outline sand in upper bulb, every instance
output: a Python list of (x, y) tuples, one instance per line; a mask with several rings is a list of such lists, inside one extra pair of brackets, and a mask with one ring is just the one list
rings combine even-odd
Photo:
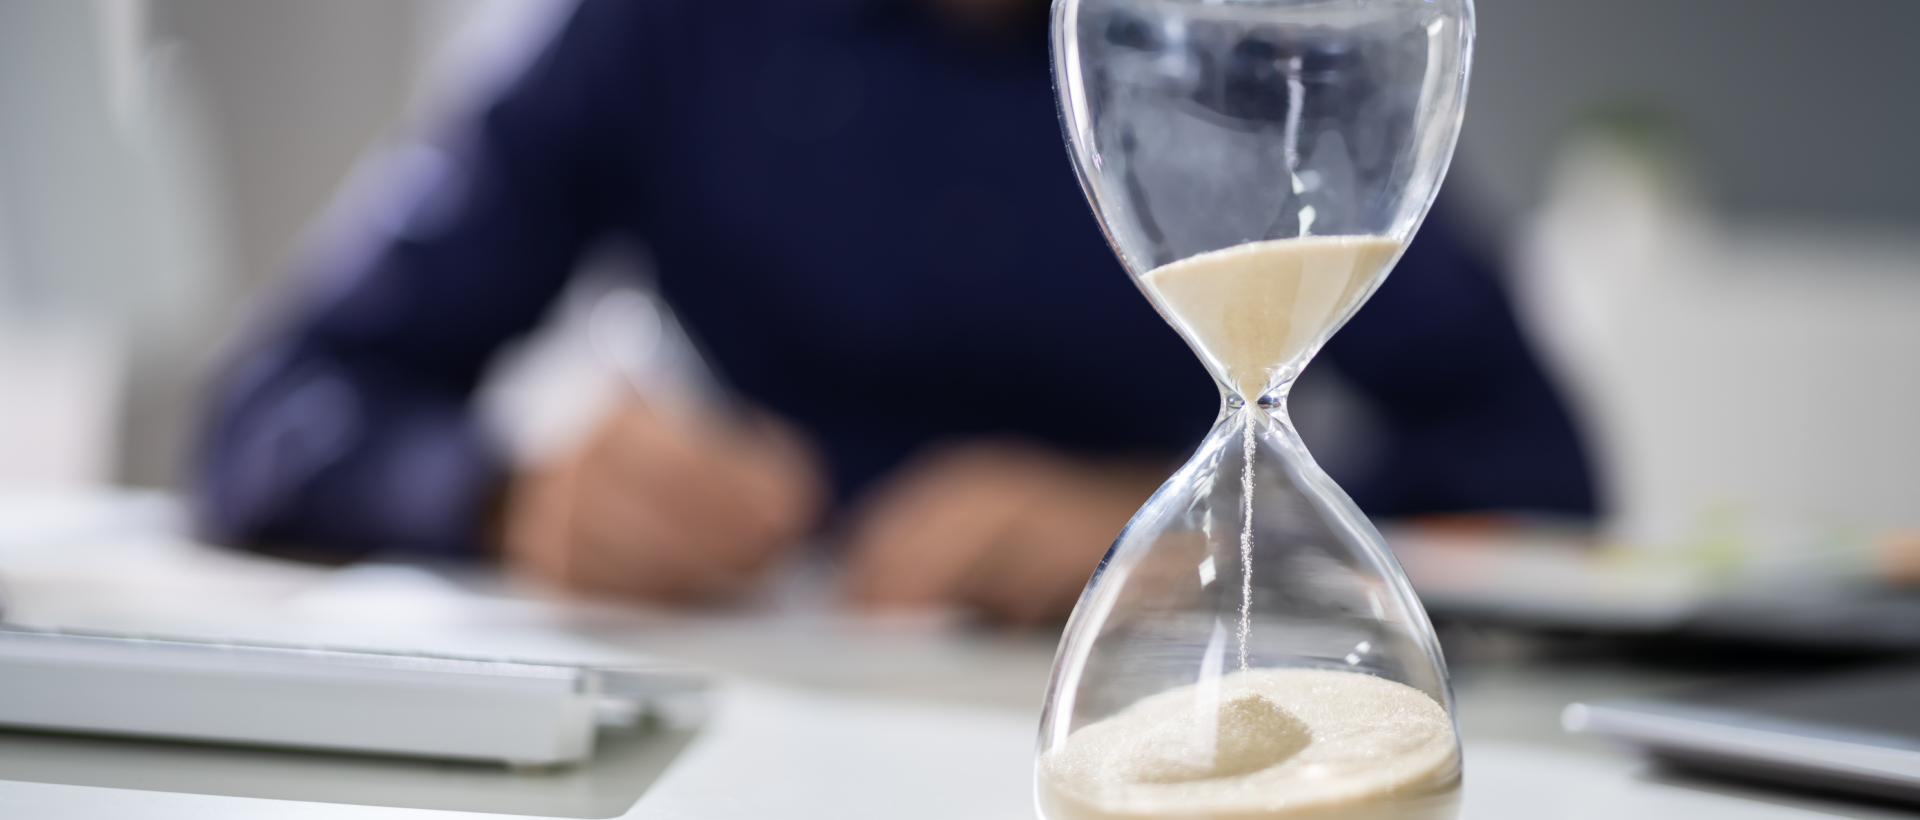
[(1107, 719), (1080, 728), (1040, 758), (1040, 802), (1048, 820), (1252, 820), (1265, 817), (1298, 820), (1449, 820), (1457, 814), (1460, 765), (1452, 720), (1430, 696), (1403, 684), (1355, 672), (1301, 669), (1257, 669), (1224, 675), (1212, 686), (1196, 683), (1151, 696)]
[(1279, 369), (1299, 356), (1364, 293), (1402, 246), (1397, 240), (1379, 236), (1317, 236), (1253, 242), (1201, 254), (1153, 269), (1142, 280), (1202, 354), (1221, 369), (1235, 391), (1250, 402), (1263, 394)]

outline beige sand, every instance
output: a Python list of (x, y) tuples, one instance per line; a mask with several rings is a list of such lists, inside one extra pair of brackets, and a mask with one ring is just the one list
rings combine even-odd
[(1400, 242), (1380, 236), (1328, 236), (1260, 241), (1204, 253), (1154, 269), (1142, 279), (1188, 337), (1244, 398), (1255, 399), (1269, 388), (1278, 370), (1298, 357), (1371, 286), (1400, 248)]
[(1413, 687), (1359, 673), (1327, 670), (1258, 669), (1225, 675), (1214, 688), (1192, 684), (1149, 697), (1108, 719), (1082, 727), (1040, 759), (1041, 804), (1049, 820), (1099, 820), (1163, 818), (1393, 818), (1397, 820), (1447, 820), (1456, 814), (1459, 776), (1458, 748), (1451, 719), (1435, 701)]

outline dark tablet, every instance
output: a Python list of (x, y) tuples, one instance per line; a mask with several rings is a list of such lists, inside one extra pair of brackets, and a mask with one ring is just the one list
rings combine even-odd
[(1571, 704), (1562, 715), (1565, 729), (1619, 742), (1642, 749), (1662, 760), (1695, 769), (1920, 803), (1920, 664), (1796, 680), (1719, 686), (1657, 699), (1631, 699)]

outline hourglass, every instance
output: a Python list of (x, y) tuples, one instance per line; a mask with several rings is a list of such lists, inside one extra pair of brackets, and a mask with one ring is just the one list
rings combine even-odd
[(1052, 44), (1064, 129), (1081, 181), (1110, 242), (1149, 299), (1192, 346), (1219, 384), (1224, 402), (1216, 424), (1192, 457), (1138, 512), (1106, 555), (1077, 605), (1058, 651), (1042, 721), (1036, 780), (1039, 808), (1047, 818), (1453, 817), (1461, 761), (1447, 675), (1430, 622), (1378, 532), (1308, 454), (1286, 415), (1287, 392), (1308, 360), (1382, 282), (1430, 207), (1452, 153), (1464, 102), (1473, 36), (1472, 0), (1056, 0)]

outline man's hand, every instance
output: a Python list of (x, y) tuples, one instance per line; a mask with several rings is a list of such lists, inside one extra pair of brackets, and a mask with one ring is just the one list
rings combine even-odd
[(738, 587), (813, 529), (827, 498), (819, 470), (800, 437), (775, 419), (760, 418), (743, 425), (706, 421), (671, 423), (635, 400), (616, 410), (580, 448), (554, 462), (516, 477), (509, 491), (502, 530), (509, 567), (549, 583), (583, 592), (681, 602), (716, 596)]
[(941, 447), (910, 463), (867, 499), (855, 521), (849, 545), (848, 594), (855, 603), (875, 610), (956, 606), (975, 608), (1002, 622), (1027, 623), (1065, 617), (1110, 543), (1165, 476), (1160, 463), (1085, 460), (1025, 443), (994, 441)]

